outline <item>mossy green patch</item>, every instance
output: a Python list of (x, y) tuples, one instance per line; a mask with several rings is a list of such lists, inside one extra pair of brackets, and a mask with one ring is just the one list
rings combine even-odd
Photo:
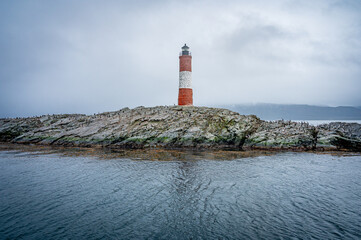
[(21, 135), (23, 133), (18, 129), (11, 129), (9, 130), (8, 130), (0, 132), (0, 140), (5, 141), (9, 141)]

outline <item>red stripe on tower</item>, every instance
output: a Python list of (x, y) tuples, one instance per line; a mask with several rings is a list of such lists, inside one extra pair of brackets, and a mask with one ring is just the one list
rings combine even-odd
[(182, 47), (182, 51), (179, 56), (180, 62), (179, 84), (179, 86), (178, 105), (188, 105), (192, 106), (193, 105), (193, 101), (192, 80), (192, 57), (190, 51), (189, 53), (189, 48), (186, 44)]

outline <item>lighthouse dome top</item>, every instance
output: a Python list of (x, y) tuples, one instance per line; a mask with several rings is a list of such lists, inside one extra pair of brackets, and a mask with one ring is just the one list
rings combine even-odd
[(189, 47), (185, 44), (182, 48), (182, 50), (189, 50)]

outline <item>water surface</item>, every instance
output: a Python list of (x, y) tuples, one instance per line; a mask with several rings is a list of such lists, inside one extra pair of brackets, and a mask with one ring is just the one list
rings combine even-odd
[(337, 122), (352, 123), (356, 123), (361, 124), (361, 120), (293, 120), (291, 121), (300, 122), (306, 122), (310, 124), (310, 125), (317, 126), (323, 124), (328, 124), (333, 122)]
[(263, 155), (241, 154), (234, 152), (217, 152), (139, 151), (114, 153), (104, 152), (100, 154), (81, 150), (77, 151), (64, 149), (50, 150), (30, 150), (24, 151), (4, 149), (0, 153), (0, 239), (98, 239), (102, 238), (113, 239), (272, 239), (276, 238), (321, 239), (361, 239), (361, 156), (303, 153), (284, 153)]

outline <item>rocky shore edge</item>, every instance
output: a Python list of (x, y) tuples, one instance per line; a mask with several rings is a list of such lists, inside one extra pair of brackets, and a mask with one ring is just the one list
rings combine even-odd
[(0, 118), (0, 142), (10, 143), (66, 146), (89, 147), (124, 148), (138, 149), (143, 148), (172, 148), (205, 149), (259, 150), (277, 151), (282, 150), (303, 151), (314, 150), (318, 151), (333, 150), (361, 152), (361, 124), (337, 122), (315, 126), (309, 124), (282, 120), (274, 121), (264, 121), (253, 115), (244, 115), (225, 109), (217, 108), (181, 106), (160, 106), (156, 107), (138, 107), (133, 109), (125, 108), (118, 111), (101, 113), (92, 115), (75, 114), (44, 115), (39, 117), (17, 118)]

